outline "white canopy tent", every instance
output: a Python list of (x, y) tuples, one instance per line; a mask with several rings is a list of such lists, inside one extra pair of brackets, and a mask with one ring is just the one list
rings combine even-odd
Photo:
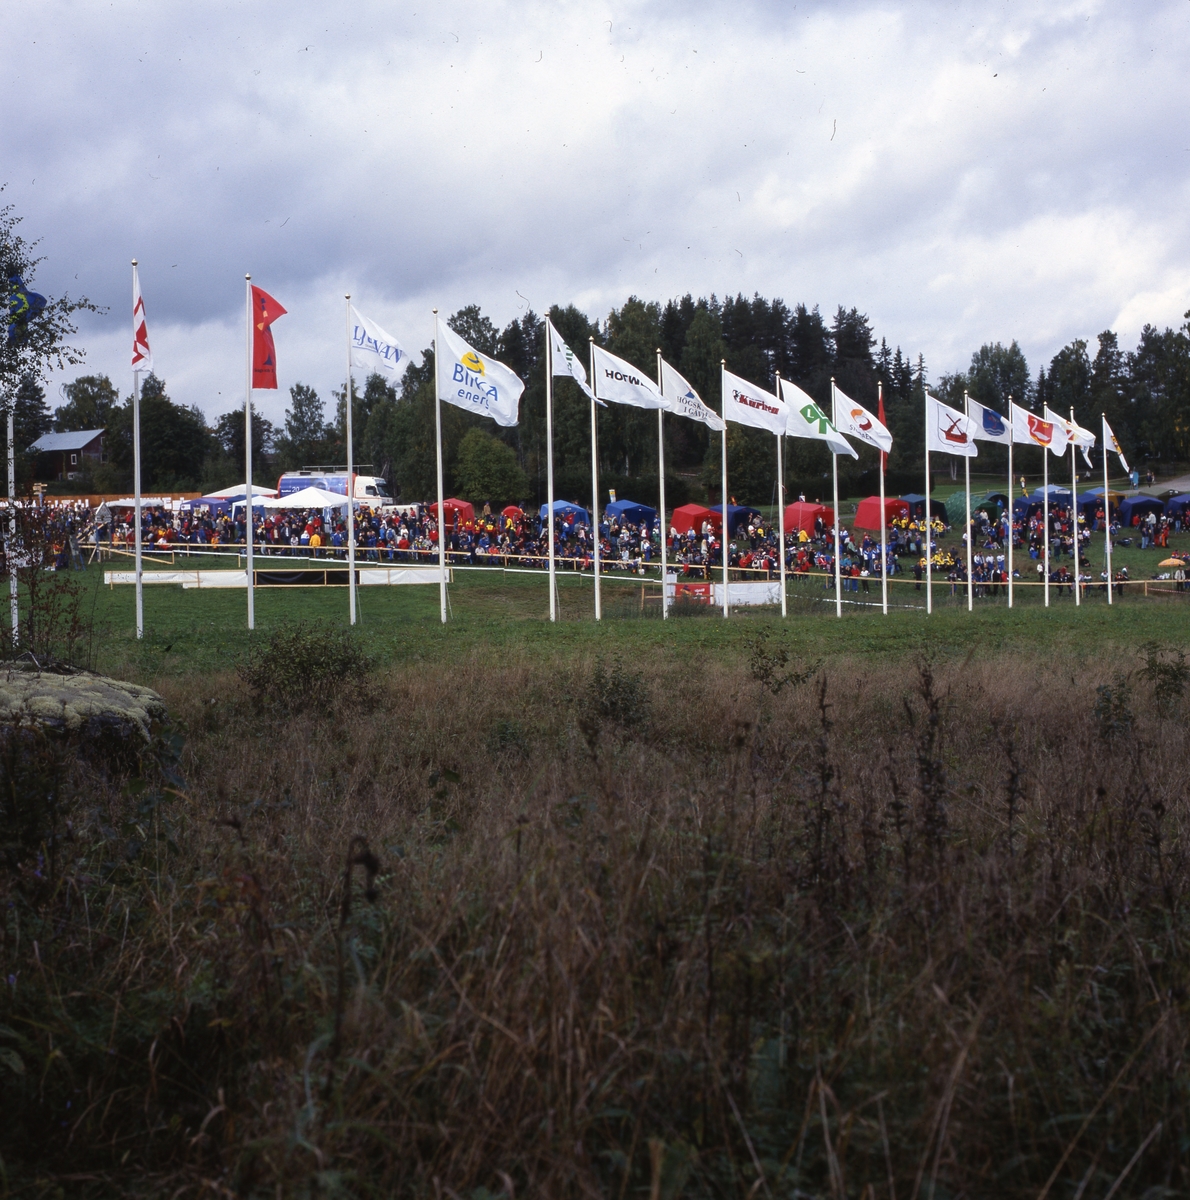
[[(332, 507), (345, 507), (348, 501), (346, 495), (314, 486), (310, 486), (285, 496), (267, 497), (257, 502), (254, 493), (253, 506), (269, 509), (320, 509)], [(241, 507), (247, 502), (243, 499), (233, 501), (233, 507)]]
[[(207, 493), (204, 498), (209, 497), (218, 497), (222, 498), (235, 497), (243, 497), (246, 492), (246, 484), (241, 483)], [(275, 497), (279, 494), (276, 489), (265, 488), (258, 485), (253, 485), (253, 495), (269, 498)]]

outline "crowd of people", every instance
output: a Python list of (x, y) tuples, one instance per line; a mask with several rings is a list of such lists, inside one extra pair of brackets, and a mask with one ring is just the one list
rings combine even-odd
[[(943, 546), (949, 528), (936, 510), (931, 521), (912, 515), (891, 522), (883, 557), (879, 532), (839, 528), (839, 572), (848, 591), (867, 591), (872, 579), (910, 573), (919, 589), (925, 579), (927, 555), (936, 581), (949, 583), (954, 591), (967, 584), (966, 534)], [(835, 529), (820, 515), (810, 527), (787, 530), (783, 547), (775, 524), (752, 512), (728, 540), (728, 566), (736, 579), (771, 579), (779, 576), (782, 558), (795, 583), (817, 576), (826, 589), (834, 586)], [(487, 504), (474, 518), (448, 507), (445, 528), (447, 561), (451, 565), (545, 567), (548, 557), (548, 522), (537, 514), (513, 507), (494, 513)], [(597, 538), (602, 570), (644, 574), (660, 563), (662, 528), (658, 519), (633, 522), (606, 512), (594, 531), (581, 510), (570, 508), (554, 516), (554, 549), (559, 570), (591, 570)], [(971, 527), (971, 579), (977, 596), (996, 596), (1008, 581), (1008, 538), (1013, 538), (1013, 579), (1044, 581), (1046, 532), (1042, 508), (1035, 506), (1012, 520), (1004, 510), (974, 512)], [(439, 534), (436, 513), (428, 504), (374, 509), (361, 505), (355, 514), (356, 556), (360, 561), (390, 564), (437, 563)], [(142, 508), (143, 552), (242, 552), (248, 537), (243, 505), (183, 512), (155, 505)], [(342, 561), (347, 555), (346, 509), (255, 511), (252, 534), (256, 553)], [(129, 551), (135, 539), (130, 508), (90, 510), (84, 502), (70, 502), (47, 511), (56, 564), (67, 565), (83, 531), (93, 547)], [(1106, 520), (1102, 506), (1091, 517), (1057, 504), (1049, 510), (1049, 580), (1061, 589), (1072, 590), (1076, 554), (1081, 578), (1089, 580), (1088, 542)], [(718, 525), (707, 518), (698, 527), (666, 530), (666, 556), (670, 570), (683, 580), (711, 580), (723, 567), (723, 539)], [(1119, 528), (1113, 511), (1113, 540), (1127, 545), (1135, 535), (1141, 547), (1167, 547), (1170, 534), (1182, 531), (1181, 516), (1141, 515), (1130, 530)], [(1126, 567), (1115, 578), (1127, 582)]]

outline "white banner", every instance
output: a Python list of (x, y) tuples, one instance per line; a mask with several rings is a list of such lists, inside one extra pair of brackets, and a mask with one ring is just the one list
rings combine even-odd
[(504, 365), (475, 350), (443, 322), (436, 318), (436, 350), (439, 355), (437, 373), (441, 389), (440, 399), (468, 411), (492, 418), (498, 425), (509, 427), (517, 425), (519, 400), (525, 386), (517, 375)]
[(836, 387), (835, 393), (834, 423), (839, 432), (859, 439), (886, 453), (891, 450), (893, 440), (890, 431), (877, 417), (863, 406), (852, 400)]
[(145, 308), (139, 283), (138, 267), (133, 265), (133, 344), (131, 366), (134, 371), (150, 373), (153, 369), (153, 360), (148, 338)]
[(1131, 473), (1130, 469), (1118, 440), (1114, 434), (1104, 416), (1102, 420), (1103, 435), (1105, 444), (1105, 453), (1109, 449), (1116, 454), (1125, 472)]
[(993, 441), (1006, 444), (1012, 441), (1011, 429), (1008, 420), (993, 409), (968, 398), (969, 415), (974, 425), (973, 437), (977, 440)]
[(547, 316), (546, 325), (551, 344), (552, 374), (556, 376), (563, 376), (572, 378), (589, 398), (596, 399), (588, 383), (587, 373), (582, 363), (559, 335)]
[(780, 436), (786, 431), (785, 404), (775, 395), (725, 370), (723, 370), (724, 414), (727, 420), (768, 431)]
[(1013, 439), (1016, 443), (1030, 444), (1048, 449), (1059, 456), (1064, 455), (1068, 442), (1064, 423), (1048, 421), (1030, 412), (1013, 403), (1012, 408)]
[(361, 314), (351, 305), (350, 310), (352, 329), (350, 356), (352, 367), (399, 376), (404, 372), (409, 362), (407, 353), (396, 339)]
[(708, 407), (686, 379), (666, 361), (662, 358), (662, 390), (668, 411), (703, 423), (716, 432), (721, 432), (724, 428), (724, 423), (721, 417)]
[(593, 363), (595, 393), (597, 397), (613, 402), (648, 409), (663, 409), (669, 407), (656, 384), (644, 373), (626, 361), (595, 345)]
[(977, 457), (978, 451), (974, 440), (975, 422), (962, 413), (927, 394), (927, 449), (932, 452), (941, 452), (966, 457)]
[(780, 383), (786, 410), (785, 436), (825, 441), (833, 452), (858, 458), (858, 454), (848, 441), (838, 432), (831, 421), (811, 397), (801, 389), (783, 378)]

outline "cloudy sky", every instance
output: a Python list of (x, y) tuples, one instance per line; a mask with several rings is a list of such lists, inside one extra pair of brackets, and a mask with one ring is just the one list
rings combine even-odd
[(573, 303), (597, 318), (628, 296), (755, 293), (823, 307), (858, 306), (891, 343), (925, 355), (931, 375), (963, 367), (981, 342), (1018, 338), (1035, 372), (1063, 343), (1113, 327), (1130, 346), (1145, 323), (1179, 324), (1190, 303), (1190, 135), (1187, 126), (1190, 2), (766, 3), (760, 1), (388, 3), (233, 2), (84, 4), (42, 0), (5, 7), (6, 116), (0, 128), (0, 178), (29, 238), (41, 237), (40, 291), (89, 295), (110, 311), (82, 323), (89, 366), (129, 388), (129, 259), (139, 257), (157, 367), (173, 396), (214, 416), (243, 401), (245, 271), (290, 310), (275, 327), (282, 392), (256, 398), (268, 417), (280, 418), (293, 381), (342, 386), (344, 293), (415, 351), (431, 339), (430, 308), (479, 303), (500, 326), (531, 307)]

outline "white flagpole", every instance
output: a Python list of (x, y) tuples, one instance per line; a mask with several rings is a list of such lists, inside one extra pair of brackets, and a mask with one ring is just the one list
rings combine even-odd
[(17, 553), (16, 549), (17, 533), (15, 478), (15, 442), (14, 425), (15, 391), (9, 397), (7, 408), (8, 480), (8, 522), (9, 536), (6, 548), (6, 565), (9, 573), (10, 613), (13, 647), (19, 646), (19, 586), (17, 574)]
[(347, 361), (345, 404), (347, 464), (347, 514), (349, 593), (349, 623), (354, 626), (357, 620), (356, 593), (354, 499), (353, 423), (352, 370), (351, 350), (352, 346), (352, 334), (350, 314), (350, 294), (346, 294), (346, 315)]
[[(668, 615), (666, 602), (667, 556), (667, 539), (665, 477), (663, 409), (658, 409), (659, 467), (659, 501), (660, 507), (659, 520), (662, 591), (662, 618), (666, 619)], [(661, 348), (657, 348), (657, 371), (658, 387), (664, 397)]]
[[(832, 449), (833, 509), (834, 530), (835, 538), (834, 571), (837, 618), (841, 618), (841, 547), (839, 502), (837, 468), (838, 454)], [(831, 391), (832, 423), (837, 430), (836, 407), (836, 390), (834, 377), (831, 377)]]
[(433, 310), (435, 327), (434, 334), (435, 363), (434, 368), (436, 436), (436, 476), (438, 500), (438, 531), (440, 602), (440, 621), (445, 625), (447, 621), (447, 590), (445, 556), (446, 527), (444, 497), (442, 435), (441, 406), (439, 380), (440, 364), (440, 342), (438, 322), (438, 309)]
[[(134, 513), (135, 533), (134, 538), (135, 560), (135, 601), (136, 637), (142, 640), (144, 631), (143, 604), (142, 512), (141, 483), (141, 451), (139, 397), (139, 371), (134, 369), (133, 406), (133, 435)], [(138, 260), (132, 259), (133, 277), (134, 331), (135, 339), (135, 309), (138, 280)]]
[[(785, 530), (784, 518), (785, 492), (783, 476), (783, 445), (784, 433), (780, 431), (777, 435), (777, 465), (778, 483), (777, 490), (779, 541), (779, 562), (781, 597), (781, 614), (783, 619), (787, 617)], [(781, 377), (779, 372), (776, 372), (776, 396), (781, 397)]]
[[(1099, 418), (1102, 423), (1101, 433), (1104, 438), (1104, 561), (1107, 566), (1107, 602), (1111, 605), (1112, 599), (1112, 505), (1111, 498), (1107, 493), (1107, 417), (1105, 413), (1100, 413)], [(11, 437), (7, 442), (12, 442)]]
[(552, 438), (552, 408), (553, 398), (552, 375), (552, 355), (553, 327), (548, 315), (546, 321), (546, 343), (545, 366), (547, 458), (547, 522), (549, 607), (550, 621), (557, 622), (556, 572), (554, 537), (554, 488)]
[(925, 437), (925, 496), (924, 503), (927, 598), (927, 615), (932, 614), (932, 560), (931, 545), (932, 535), (931, 528), (930, 497), (931, 485), (929, 465), (929, 397), (923, 385), (926, 418)]
[(589, 336), (589, 363), (592, 388), (591, 409), (592, 494), (592, 510), (591, 514), (593, 546), (595, 620), (601, 620), (600, 560), (600, 525), (598, 513), (599, 498), (598, 475), (597, 412), (595, 397), (597, 389), (596, 373), (594, 359), (594, 337)]
[(1050, 599), (1049, 584), (1049, 522), (1048, 463), (1048, 447), (1043, 447), (1043, 512), (1044, 530), (1043, 543), (1044, 565), (1044, 605), (1048, 608)]
[[(880, 510), (881, 532), (881, 569), (882, 611), (883, 615), (888, 615), (888, 602), (887, 579), (888, 570), (887, 537), (887, 522), (885, 500), (885, 454), (884, 450), (879, 450), (880, 472)], [(878, 405), (882, 406), (882, 381), (878, 381)]]
[[(965, 470), (966, 557), (967, 589), (967, 604), (969, 612), (973, 610), (973, 581), (972, 577), (973, 567), (971, 506), (969, 456), (964, 456)], [(969, 395), (965, 389), (964, 396), (964, 413), (969, 419)]]
[[(1079, 540), (1077, 488), (1077, 463), (1076, 456), (1077, 448), (1072, 437), (1071, 442), (1072, 470), (1072, 523), (1074, 558), (1074, 590), (1076, 607), (1080, 606), (1079, 571)], [(1070, 410), (1071, 427), (1075, 424), (1073, 406)]]
[(729, 600), (728, 502), (727, 491), (727, 409), (725, 375), (725, 359), (721, 359), (721, 403), (723, 422), (721, 445), (721, 548), (723, 579), (723, 601), (722, 608), (724, 619), (728, 618), (730, 613)]
[(252, 461), (251, 408), (253, 376), (252, 350), (253, 346), (253, 319), (250, 274), (246, 274), (247, 341), (246, 350), (245, 444), (245, 499), (247, 604), (248, 629), (254, 631), (254, 576), (252, 520)]
[(1013, 566), (1014, 510), (1013, 447), (1015, 439), (1014, 430), (1013, 404), (1011, 394), (1008, 398), (1009, 441), (1008, 454), (1008, 508), (1007, 517), (1008, 521), (1007, 538), (1007, 598), (1008, 608), (1013, 608)]

